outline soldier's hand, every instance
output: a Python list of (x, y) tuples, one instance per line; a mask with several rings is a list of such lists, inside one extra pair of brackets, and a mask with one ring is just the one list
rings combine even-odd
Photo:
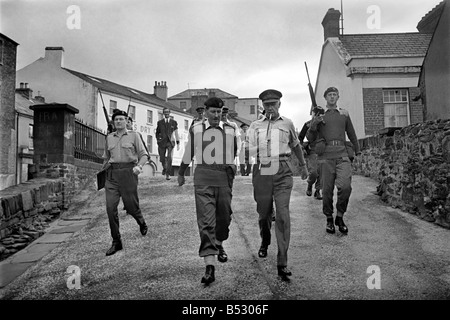
[(185, 179), (184, 175), (178, 175), (178, 182), (179, 186), (183, 186), (185, 183)]
[(138, 175), (142, 172), (142, 171), (139, 166), (135, 166), (134, 168), (133, 166), (133, 174)]
[(302, 166), (300, 168), (301, 179), (304, 180), (308, 178), (308, 171), (306, 165)]
[(310, 128), (315, 131), (320, 123), (325, 123), (323, 119), (323, 116), (321, 115), (317, 115), (319, 116), (314, 116), (312, 120), (311, 121)]

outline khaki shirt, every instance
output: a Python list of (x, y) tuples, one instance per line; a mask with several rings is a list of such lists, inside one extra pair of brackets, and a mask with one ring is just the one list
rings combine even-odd
[(128, 130), (121, 136), (116, 132), (110, 133), (107, 137), (105, 149), (103, 156), (103, 158), (108, 159), (110, 163), (129, 163), (131, 162), (136, 163), (144, 156), (149, 157), (140, 137), (138, 133), (133, 131)]
[[(266, 117), (252, 122), (248, 130), (248, 135), (250, 148), (254, 147), (258, 147), (257, 153), (259, 161), (266, 163), (279, 156), (290, 155), (292, 149), (299, 145), (299, 141), (292, 121), (284, 116), (279, 116), (276, 120), (270, 122), (269, 131), (268, 128), (269, 121)], [(268, 136), (270, 141), (269, 148), (268, 147)]]

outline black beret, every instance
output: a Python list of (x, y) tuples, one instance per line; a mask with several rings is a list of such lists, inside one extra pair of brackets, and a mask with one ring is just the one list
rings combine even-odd
[(215, 97), (211, 97), (206, 100), (204, 104), (206, 108), (206, 109), (213, 108), (222, 108), (224, 104), (222, 100), (219, 98)]
[(229, 108), (224, 106), (222, 109), (222, 114), (227, 114), (229, 112)]
[(337, 88), (333, 87), (329, 87), (329, 89), (328, 87), (324, 93), (324, 97), (326, 97), (327, 94), (331, 92), (337, 92), (335, 93), (339, 94), (339, 92)]
[(248, 126), (249, 128), (249, 125), (245, 123), (243, 123), (239, 126), (242, 128), (245, 126)]
[(116, 109), (113, 111), (112, 120), (114, 120), (116, 116), (126, 116), (124, 117), (128, 119), (128, 115), (125, 111), (117, 109)]
[(282, 97), (282, 93), (276, 90), (273, 89), (269, 89), (264, 91), (259, 95), (259, 97), (263, 102), (269, 100), (278, 100)]

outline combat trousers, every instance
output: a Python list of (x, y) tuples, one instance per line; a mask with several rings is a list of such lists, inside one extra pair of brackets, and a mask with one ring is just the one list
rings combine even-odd
[(140, 226), (146, 223), (145, 222), (139, 206), (139, 202), (137, 190), (138, 182), (138, 176), (133, 173), (133, 168), (131, 167), (116, 169), (109, 167), (105, 184), (106, 206), (113, 243), (119, 243), (121, 238), (119, 227), (118, 205), (121, 197), (127, 211), (137, 222)]
[(290, 241), (290, 219), (289, 206), (291, 193), (293, 185), (293, 174), (288, 161), (279, 161), (279, 167), (277, 173), (269, 175), (262, 172), (258, 163), (254, 165), (252, 181), (254, 189), (254, 198), (257, 204), (257, 211), (259, 215), (259, 222), (260, 234), (262, 241), (261, 245), (266, 247), (270, 245), (271, 241), (271, 234), (273, 199), (275, 202), (276, 213), (275, 224), (275, 233), (278, 247), (277, 260), (277, 266), (287, 266), (287, 253)]
[(328, 159), (320, 160), (322, 178), (323, 208), (323, 213), (328, 217), (332, 216), (334, 211), (333, 206), (333, 201), (334, 187), (337, 186), (337, 197), (336, 210), (342, 214), (346, 212), (352, 189), (351, 186), (352, 172), (351, 163), (348, 157), (336, 159)]
[(309, 175), (307, 181), (308, 185), (311, 186), (315, 184), (315, 189), (318, 190), (322, 189), (320, 173), (320, 165), (319, 165), (317, 157), (318, 157), (316, 153), (311, 153), (307, 156), (306, 163), (307, 161)]
[(160, 157), (160, 161), (167, 174), (171, 175), (172, 173), (172, 161), (173, 151), (174, 147), (171, 142), (167, 142), (166, 145), (162, 146), (158, 145), (158, 153)]
[(231, 216), (232, 212), (231, 208), (232, 190), (229, 186), (220, 187), (202, 186), (195, 186), (195, 199), (197, 216), (197, 220), (200, 238), (199, 256), (202, 257), (209, 255), (217, 255), (219, 251), (216, 246), (216, 239), (219, 241), (224, 241), (228, 239), (229, 233), (229, 226), (231, 222)]

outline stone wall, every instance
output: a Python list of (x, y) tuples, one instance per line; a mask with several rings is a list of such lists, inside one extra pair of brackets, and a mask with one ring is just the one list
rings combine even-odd
[(361, 160), (353, 163), (355, 173), (376, 179), (380, 184), (377, 191), (382, 200), (395, 207), (416, 215), (423, 219), (450, 229), (450, 195), (449, 191), (450, 179), (450, 120), (438, 120), (414, 124), (387, 134), (374, 136), (359, 140), (362, 151)]

